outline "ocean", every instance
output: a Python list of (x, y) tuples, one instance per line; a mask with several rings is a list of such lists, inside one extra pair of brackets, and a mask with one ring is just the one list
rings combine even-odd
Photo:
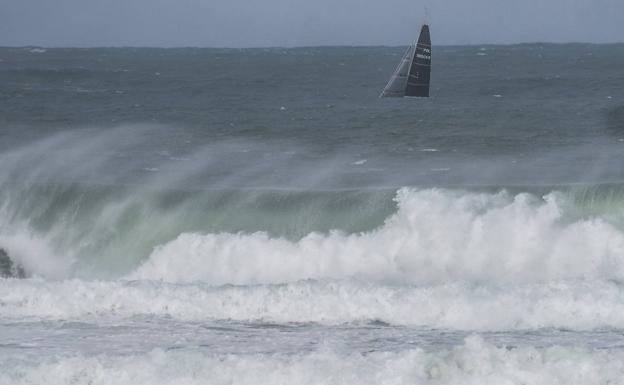
[(624, 384), (624, 44), (524, 44), (433, 47), (431, 98), (378, 98), (404, 51), (404, 47), (326, 47), (250, 49), (148, 48), (0, 48), (0, 275), (0, 384)]

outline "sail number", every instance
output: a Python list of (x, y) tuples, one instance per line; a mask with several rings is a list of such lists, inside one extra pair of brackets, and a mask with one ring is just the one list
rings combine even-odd
[(417, 58), (429, 60), (431, 59), (431, 50), (428, 48), (422, 48), (418, 47), (422, 50), (422, 53), (417, 53), (416, 56)]

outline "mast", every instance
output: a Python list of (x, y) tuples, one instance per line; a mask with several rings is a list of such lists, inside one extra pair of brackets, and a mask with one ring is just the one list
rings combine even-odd
[(424, 24), (421, 29), (420, 35), (414, 53), (408, 76), (407, 83), (405, 90), (405, 96), (416, 97), (429, 97), (431, 62), (431, 43), (429, 27), (427, 24)]

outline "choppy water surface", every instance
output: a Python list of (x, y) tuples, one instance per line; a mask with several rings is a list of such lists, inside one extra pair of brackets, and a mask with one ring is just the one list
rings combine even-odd
[(268, 49), (0, 49), (0, 248), (28, 274), (26, 279), (0, 278), (0, 384), (198, 383), (464, 384), (624, 384), (624, 111), (624, 45), (531, 45), (511, 46), (440, 47), (434, 52), (431, 99), (378, 99), (378, 95), (403, 51), (400, 47)]

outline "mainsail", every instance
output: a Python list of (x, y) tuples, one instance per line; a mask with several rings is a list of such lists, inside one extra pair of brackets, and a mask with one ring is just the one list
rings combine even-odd
[(402, 97), (406, 96), (413, 97), (428, 97), (430, 84), (431, 52), (431, 44), (429, 28), (426, 24), (422, 26), (419, 38), (417, 44), (409, 47), (406, 52), (390, 80), (379, 97)]

